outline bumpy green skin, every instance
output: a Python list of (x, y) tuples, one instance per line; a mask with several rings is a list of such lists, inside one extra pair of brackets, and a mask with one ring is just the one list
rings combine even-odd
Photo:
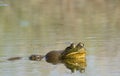
[(76, 45), (72, 43), (72, 44), (65, 49), (61, 55), (61, 59), (66, 59), (73, 58), (74, 59), (79, 58), (83, 57), (82, 58), (86, 56), (86, 49), (84, 48), (84, 44), (80, 42), (81, 43), (79, 43), (75, 46)]
[(67, 47), (61, 55), (61, 59), (60, 57), (61, 61), (65, 64), (65, 66), (73, 72), (76, 70), (78, 70), (82, 73), (83, 72), (85, 72), (86, 62), (86, 49), (85, 49), (83, 44), (82, 43), (78, 43), (76, 46), (72, 43), (69, 47)]

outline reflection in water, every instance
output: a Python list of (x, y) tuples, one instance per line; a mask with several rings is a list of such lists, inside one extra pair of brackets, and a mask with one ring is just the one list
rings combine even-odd
[(86, 65), (87, 66), (86, 62), (86, 58), (76, 59), (68, 59), (62, 60), (62, 63), (61, 60), (56, 59), (58, 58), (52, 58), (54, 59), (46, 60), (49, 64), (50, 63), (56, 65), (60, 63), (64, 64), (66, 67), (67, 68), (71, 70), (71, 72), (75, 73), (73, 72), (77, 71), (81, 71), (79, 72), (83, 73), (85, 72)]
[[(39, 55), (31, 55), (29, 58), (29, 60), (38, 61), (40, 61), (44, 56), (46, 60), (46, 62), (51, 63), (55, 65), (61, 63), (63, 63), (67, 68), (71, 70), (72, 74), (73, 73), (78, 70), (79, 71), (82, 73), (85, 72), (86, 64), (86, 51), (84, 47), (84, 44), (82, 43), (78, 43), (75, 47), (75, 45), (73, 42), (71, 45), (66, 48), (64, 49), (66, 50), (52, 51), (48, 52), (45, 56)], [(14, 57), (13, 58), (9, 58), (9, 60), (16, 60), (16, 58), (18, 59), (18, 57)]]
[(23, 57), (10, 57), (12, 58), (8, 58), (7, 60), (12, 61), (21, 59)]
[[(83, 76), (119, 76), (120, 74), (120, 46), (119, 48), (120, 42), (120, 8), (120, 0), (92, 0), (94, 1), (86, 0), (28, 0), (1, 0), (0, 3), (0, 75), (3, 76), (21, 76), (21, 74), (24, 76), (50, 76), (51, 73), (55, 70), (55, 71), (51, 76), (56, 76), (56, 72), (58, 76), (71, 76), (73, 75), (66, 75), (66, 71), (65, 68), (53, 68), (53, 64), (52, 66), (43, 61), (39, 62), (30, 61), (28, 60), (24, 60), (14, 61), (14, 63), (10, 62), (4, 62), (4, 60), (10, 57), (22, 57), (27, 56), (27, 57), (32, 54), (38, 54), (43, 55), (50, 51), (54, 49), (57, 50), (64, 48), (69, 42), (76, 42), (81, 41), (85, 43), (86, 45), (87, 51), (89, 55), (87, 55), (87, 66), (85, 69), (86, 71)], [(80, 74), (76, 75), (80, 76)]]
[(76, 46), (72, 43), (71, 45), (67, 47), (64, 51), (52, 51), (46, 54), (46, 61), (49, 63), (55, 64), (62, 63), (69, 69), (72, 71), (70, 72), (74, 72), (78, 70), (79, 71), (82, 73), (85, 72), (86, 64), (86, 51), (83, 44), (81, 43), (77, 44)]
[(81, 73), (84, 72), (85, 72), (86, 62), (86, 49), (84, 48), (84, 44), (80, 42), (81, 43), (79, 43), (76, 45), (73, 43), (65, 49), (66, 50), (62, 53), (61, 58), (62, 61), (66, 66), (68, 68), (73, 72), (75, 72), (75, 70), (79, 70)]
[[(49, 53), (47, 54), (46, 60), (47, 62), (55, 65), (57, 65), (57, 64), (62, 63), (66, 66), (66, 68), (70, 69), (71, 70), (71, 72), (74, 72), (77, 71), (77, 70), (80, 71), (82, 73), (85, 72), (85, 68), (86, 68), (87, 64), (86, 64), (86, 58), (67, 58), (67, 59), (63, 59), (61, 60), (59, 58), (60, 55), (58, 55), (58, 51), (54, 51), (54, 53), (52, 52), (51, 53), (53, 53), (52, 55), (48, 55)], [(57, 53), (57, 54), (56, 53)], [(54, 55), (53, 55), (54, 54)]]
[(82, 73), (85, 72), (85, 69), (87, 65), (86, 63), (86, 59), (84, 58), (80, 58), (82, 59), (75, 59), (77, 60), (73, 59), (68, 59), (63, 61), (65, 62), (63, 62), (67, 68), (71, 70), (71, 72), (74, 72), (78, 70), (79, 71)]
[(61, 59), (59, 58), (61, 53), (60, 51), (51, 51), (53, 52), (49, 52), (46, 56), (46, 62), (50, 63), (54, 65), (60, 64), (61, 63), (65, 65), (66, 67), (67, 68), (71, 70), (71, 72), (74, 72), (78, 70), (79, 71), (82, 73), (85, 72), (86, 64), (86, 58), (73, 58)]

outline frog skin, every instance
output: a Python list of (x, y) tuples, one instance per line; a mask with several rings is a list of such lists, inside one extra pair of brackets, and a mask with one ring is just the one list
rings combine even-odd
[(75, 44), (73, 42), (71, 45), (67, 47), (61, 55), (61, 59), (71, 59), (71, 58), (75, 59), (82, 58), (86, 57), (86, 49), (84, 48), (84, 44), (80, 42), (81, 43), (78, 43), (75, 47)]
[(75, 44), (73, 43), (65, 49), (63, 53), (61, 54), (61, 58), (60, 58), (63, 63), (64, 63), (67, 68), (71, 70), (71, 72), (74, 72), (78, 70), (79, 71), (82, 73), (85, 72), (85, 67), (87, 66), (86, 61), (86, 49), (84, 48), (84, 44), (80, 42), (81, 43), (78, 43), (75, 47)]

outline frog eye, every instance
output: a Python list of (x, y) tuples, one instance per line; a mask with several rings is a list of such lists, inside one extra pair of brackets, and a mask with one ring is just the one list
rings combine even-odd
[(83, 48), (84, 44), (80, 42), (80, 44), (79, 42), (80, 46), (82, 46)]
[(76, 47), (83, 47), (84, 45), (84, 44), (80, 42), (81, 43), (78, 43)]
[(75, 48), (75, 44), (73, 42), (70, 46), (71, 48)]

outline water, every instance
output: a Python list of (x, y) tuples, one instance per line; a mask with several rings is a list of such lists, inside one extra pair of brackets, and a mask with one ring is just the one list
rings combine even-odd
[[(94, 0), (93, 2), (88, 0), (82, 1), (84, 0), (77, 0), (66, 2), (68, 1), (56, 1), (52, 0), (52, 1), (37, 0), (24, 1), (20, 0), (12, 1), (6, 0), (8, 1), (0, 1), (0, 5), (5, 4), (9, 5), (7, 6), (0, 6), (0, 59), (0, 76), (35, 76), (33, 75), (40, 76), (94, 76), (119, 76), (120, 74), (120, 63), (119, 65), (120, 59), (119, 53), (120, 47), (119, 48), (120, 43), (119, 22), (120, 16), (120, 4), (119, 6), (120, 1), (118, 0), (111, 0), (107, 1), (101, 0)], [(61, 50), (68, 46), (71, 42), (78, 43), (78, 42), (82, 42), (84, 43), (87, 50), (88, 55), (87, 56), (87, 66), (85, 72), (86, 73), (79, 73), (78, 71), (72, 74), (69, 69), (68, 69), (62, 64), (57, 65), (53, 65), (48, 63), (43, 59), (42, 61), (38, 61), (38, 62), (28, 60), (28, 57), (32, 54), (39, 54), (44, 55), (48, 52), (54, 50)], [(8, 58), (12, 57), (16, 57), (17, 56), (24, 57), (20, 60), (12, 61), (7, 61)]]

